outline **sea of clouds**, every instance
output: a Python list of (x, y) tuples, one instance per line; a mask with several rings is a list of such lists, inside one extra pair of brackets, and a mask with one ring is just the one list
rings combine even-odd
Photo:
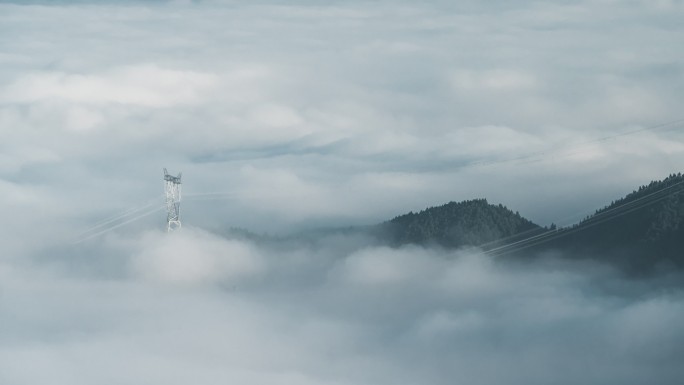
[[(592, 260), (568, 262), (550, 255), (532, 262), (495, 261), (478, 251), (380, 247), (363, 237), (329, 236), (320, 241), (224, 237), (231, 226), (283, 235), (317, 227), (374, 224), (406, 212), (449, 202), (483, 197), (505, 205), (540, 224), (570, 224), (640, 185), (681, 170), (684, 159), (681, 123), (655, 127), (681, 118), (681, 91), (684, 86), (684, 5), (679, 0), (546, 2), (460, 1), (291, 1), (67, 1), (0, 1), (0, 381), (6, 384), (374, 384), (676, 384), (682, 377), (684, 303), (677, 274), (632, 280)], [(164, 234), (162, 168), (183, 173), (182, 231)]]
[(136, 237), (106, 236), (95, 246), (73, 245), (74, 259), (42, 257), (30, 262), (0, 263), (0, 382), (7, 384), (213, 384), (223, 382), (246, 384), (613, 384), (677, 384), (682, 375), (684, 293), (676, 283), (681, 277), (662, 276), (634, 281), (596, 262), (562, 260), (551, 257), (526, 262), (496, 261), (476, 249), (440, 250), (409, 246), (396, 249), (369, 244), (354, 237), (330, 236), (316, 242), (263, 242), (223, 237), (189, 226), (173, 234), (150, 230)]

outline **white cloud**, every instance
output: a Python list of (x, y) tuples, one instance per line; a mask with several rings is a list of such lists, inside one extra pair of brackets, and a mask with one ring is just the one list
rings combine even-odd
[(262, 266), (260, 255), (248, 245), (239, 242), (226, 240), (200, 230), (191, 228), (187, 228), (180, 232), (173, 233), (169, 235), (155, 232), (147, 234), (141, 241), (142, 248), (132, 259), (134, 272), (144, 278), (156, 282), (186, 285), (197, 285), (222, 283), (228, 285), (238, 285), (261, 272)]
[(421, 281), (429, 281), (433, 268), (429, 264), (431, 260), (426, 261), (420, 253), (410, 249), (398, 251), (387, 248), (378, 248), (362, 250), (350, 256), (344, 261), (343, 276), (352, 285), (358, 284), (369, 287), (372, 291), (374, 286), (393, 285), (405, 285), (410, 282)]
[(530, 74), (519, 71), (503, 69), (480, 71), (462, 70), (457, 70), (452, 73), (451, 77), (452, 86), (460, 91), (479, 92), (486, 90), (503, 91), (519, 91), (536, 86), (536, 79)]
[[(683, 314), (681, 293), (658, 289), (657, 281), (629, 281), (599, 266), (549, 261), (535, 264), (496, 263), (476, 250), (450, 252), (417, 248), (390, 249), (357, 246), (340, 254), (339, 244), (355, 242), (352, 238), (313, 247), (301, 245), (264, 245), (224, 239), (196, 229), (186, 228), (174, 234), (149, 233), (142, 237), (120, 239), (120, 243), (100, 243), (97, 256), (123, 259), (132, 268), (114, 280), (86, 270), (77, 275), (60, 265), (0, 263), (1, 319), (0, 380), (11, 383), (50, 381), (56, 384), (151, 382), (172, 384), (235, 381), (245, 384), (409, 384), (421, 380), (435, 384), (452, 384), (454, 378), (467, 378), (471, 384), (554, 382), (562, 384), (639, 383), (646, 377), (674, 384), (682, 370), (677, 358), (684, 335), (672, 322)], [(94, 267), (103, 262), (91, 257), (80, 262)], [(586, 369), (581, 371), (566, 368), (569, 359)]]
[(290, 127), (300, 125), (304, 122), (297, 112), (285, 106), (274, 105), (264, 105), (256, 107), (251, 113), (252, 117), (257, 123), (265, 125), (269, 127), (280, 128)]
[(46, 101), (61, 101), (91, 105), (114, 103), (155, 108), (198, 103), (206, 98), (206, 94), (218, 82), (215, 75), (191, 71), (174, 70), (161, 68), (155, 65), (135, 65), (93, 74), (78, 74), (59, 72), (39, 72), (24, 75), (7, 86), (0, 95), (0, 101), (7, 103), (28, 103)]
[(78, 106), (70, 109), (67, 113), (67, 128), (76, 131), (88, 131), (94, 129), (100, 124), (104, 122), (104, 117), (98, 112), (82, 107)]

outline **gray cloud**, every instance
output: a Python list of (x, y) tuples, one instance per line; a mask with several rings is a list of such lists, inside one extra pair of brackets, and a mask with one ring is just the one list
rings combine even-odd
[[(548, 264), (528, 267), (499, 265), (473, 252), (374, 248), (368, 240), (339, 237), (315, 246), (289, 245), (280, 249), (218, 237), (198, 228), (221, 230), (234, 226), (279, 233), (320, 225), (368, 224), (444, 202), (481, 197), (503, 204), (540, 223), (570, 224), (641, 184), (679, 170), (684, 158), (681, 123), (602, 141), (594, 140), (681, 119), (683, 5), (681, 1), (588, 1), (574, 2), (332, 2), (122, 1), (0, 2), (0, 208), (5, 218), (0, 226), (0, 383), (41, 383), (298, 383), (380, 384), (387, 383), (645, 383), (677, 383), (682, 334), (674, 321), (682, 315), (681, 294), (652, 282), (628, 282), (598, 266)], [(170, 239), (157, 232), (165, 219), (155, 202), (161, 203), (161, 167), (184, 172), (183, 232)], [(103, 219), (136, 209), (124, 227)]]
[(415, 383), (451, 384), (455, 381), (474, 384), (585, 383), (642, 383), (647, 379), (675, 385), (682, 374), (680, 358), (684, 334), (676, 326), (684, 308), (680, 291), (662, 291), (657, 282), (624, 280), (605, 266), (548, 260), (534, 264), (498, 264), (476, 250), (446, 252), (412, 247), (397, 249), (359, 245), (342, 254), (335, 242), (275, 250), (267, 246), (219, 237), (198, 229), (189, 228), (169, 236), (153, 231), (134, 238), (108, 237), (98, 248), (97, 258), (81, 263), (97, 265), (107, 254), (124, 262), (123, 274), (110, 279), (91, 272), (76, 274), (64, 264), (17, 266), (2, 264), (2, 331), (0, 335), (0, 379), (5, 383), (38, 383), (48, 380), (54, 384), (119, 383), (214, 383), (218, 381), (283, 384), (306, 383), (378, 384)]
[[(189, 192), (231, 191), (243, 199), (221, 201), (203, 212), (220, 213), (219, 219), (203, 216), (205, 226), (232, 217), (230, 224), (279, 231), (292, 225), (331, 220), (364, 223), (381, 220), (398, 213), (448, 201), (483, 196), (513, 207), (540, 223), (558, 222), (581, 211), (587, 212), (647, 181), (675, 171), (683, 153), (679, 130), (660, 130), (562, 151), (556, 148), (679, 118), (677, 99), (682, 79), (681, 56), (675, 48), (682, 32), (676, 17), (683, 11), (680, 2), (596, 2), (510, 5), (473, 2), (388, 5), (382, 2), (277, 5), (263, 2), (250, 5), (226, 2), (160, 3), (93, 2), (88, 5), (50, 6), (3, 4), (4, 23), (0, 101), (0, 125), (6, 139), (2, 149), (2, 179), (30, 191), (47, 178), (53, 206), (67, 206), (78, 213), (106, 214), (157, 195), (152, 182), (162, 166), (186, 171)], [(550, 155), (519, 161), (505, 161), (551, 149)], [(389, 192), (393, 199), (377, 202), (378, 191)], [(281, 198), (252, 199), (277, 190)]]

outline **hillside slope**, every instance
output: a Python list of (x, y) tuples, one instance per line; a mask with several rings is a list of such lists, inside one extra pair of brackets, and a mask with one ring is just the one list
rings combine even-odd
[(577, 254), (584, 254), (630, 266), (636, 269), (660, 266), (684, 267), (684, 176), (680, 173), (673, 174), (662, 180), (652, 182), (613, 202), (571, 228), (563, 229), (548, 243), (535, 248), (560, 250)]
[(489, 204), (485, 198), (459, 202), (450, 202), (441, 206), (431, 207), (417, 213), (410, 212), (378, 225), (375, 229), (378, 236), (392, 245), (401, 245), (411, 243), (425, 245), (434, 244), (446, 247), (479, 246), (490, 246), (497, 242), (510, 241), (517, 235), (530, 235), (542, 231), (541, 227), (513, 212), (501, 204), (497, 205)]

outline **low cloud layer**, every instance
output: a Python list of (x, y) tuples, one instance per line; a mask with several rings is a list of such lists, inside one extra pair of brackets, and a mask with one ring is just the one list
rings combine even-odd
[[(543, 384), (641, 384), (645, 382), (676, 384), (683, 374), (681, 362), (684, 331), (677, 322), (684, 314), (684, 298), (680, 289), (667, 288), (655, 281), (631, 281), (598, 264), (547, 259), (531, 263), (496, 262), (476, 250), (442, 251), (413, 247), (395, 249), (355, 244), (352, 238), (329, 239), (314, 246), (290, 245), (276, 247), (220, 237), (198, 229), (188, 228), (170, 235), (152, 231), (134, 238), (108, 237), (97, 250), (101, 258), (117, 258), (122, 264), (121, 275), (107, 278), (94, 270), (75, 273), (66, 262), (0, 265), (2, 302), (0, 341), (0, 382), (10, 384), (87, 384), (158, 383), (171, 384), (233, 382), (244, 384)], [(340, 241), (347, 245), (349, 251), (341, 251)], [(101, 264), (94, 259), (82, 264)]]

